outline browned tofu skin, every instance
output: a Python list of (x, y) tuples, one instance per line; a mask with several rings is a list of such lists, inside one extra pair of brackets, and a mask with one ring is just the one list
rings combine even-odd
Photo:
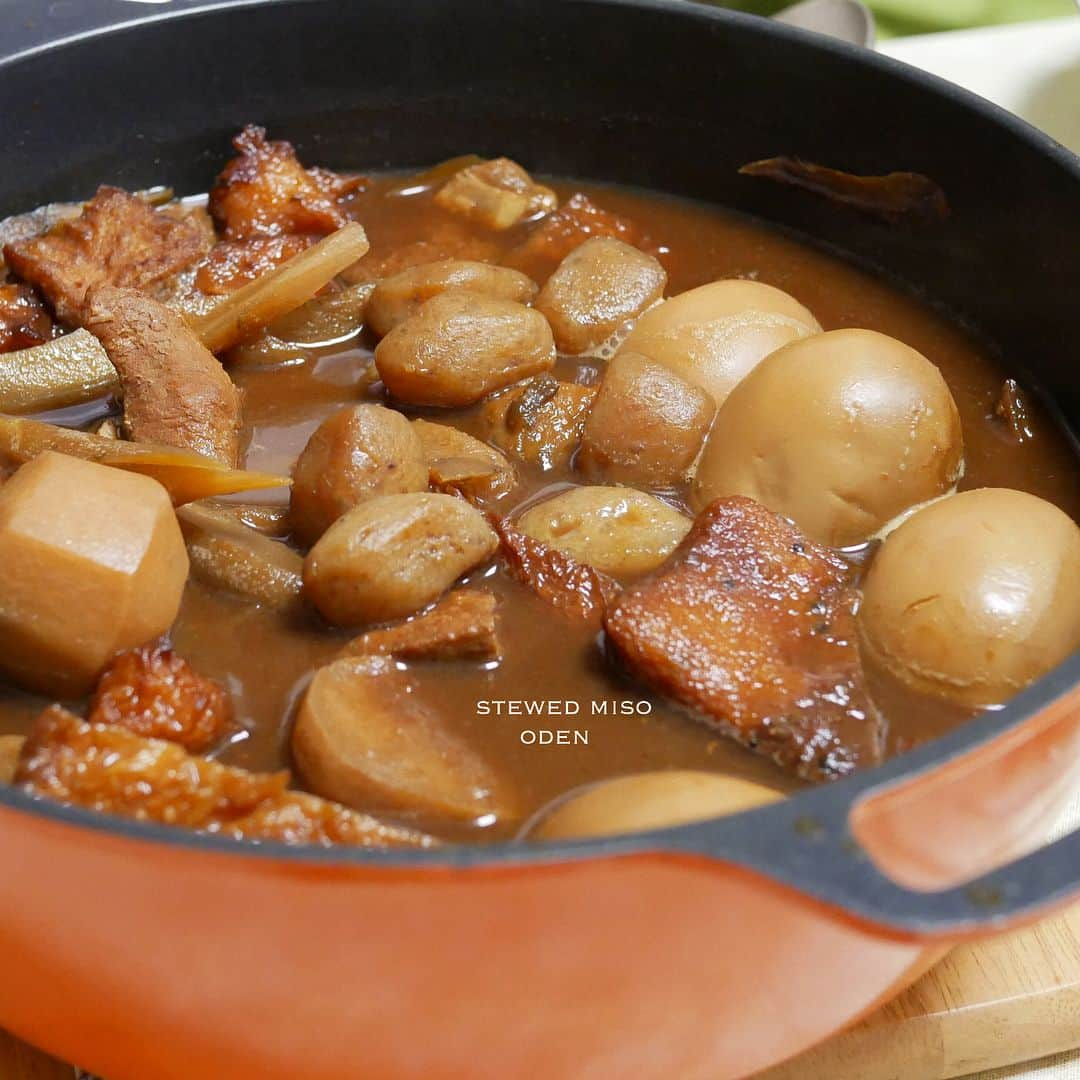
[(544, 471), (566, 466), (579, 445), (591, 405), (596, 394), (595, 388), (562, 382), (548, 374), (491, 399), (483, 408), (482, 416), (488, 426), (487, 435), (491, 442), (513, 458), (537, 466)]
[(348, 283), (375, 282), (389, 278), (411, 268), (449, 259), (488, 262), (496, 260), (499, 255), (499, 245), (454, 220), (433, 227), (421, 239), (392, 246), (375, 241), (369, 254), (341, 274)]
[(710, 395), (662, 366), (637, 353), (622, 352), (609, 362), (585, 424), (576, 466), (585, 475), (649, 489), (669, 488), (684, 482), (701, 449), (717, 410)]
[(102, 674), (90, 703), (89, 722), (123, 727), (142, 737), (168, 740), (196, 753), (206, 750), (222, 739), (233, 725), (232, 702), (225, 688), (217, 682), (198, 673), (174, 651), (159, 644), (150, 644), (118, 654)]
[(341, 656), (384, 655), (405, 661), (416, 660), (469, 660), (490, 662), (501, 659), (501, 646), (497, 635), (496, 602), (492, 594), (478, 590), (462, 589), (451, 593), (429, 611), (409, 621), (392, 627), (369, 631), (348, 644), (342, 652)]
[[(584, 193), (576, 193), (557, 210), (540, 219), (531, 229), (526, 239), (504, 259), (506, 264), (523, 270), (540, 280), (548, 274), (568, 255), (591, 237), (602, 236), (617, 238), (636, 247), (645, 247), (647, 243), (646, 235), (636, 223), (597, 206)], [(544, 274), (533, 273), (533, 267), (544, 268)]]
[(360, 178), (346, 178), (323, 169), (304, 169), (289, 142), (267, 140), (265, 128), (248, 124), (232, 141), (239, 155), (227, 164), (210, 193), (208, 205), (211, 214), (228, 241), (286, 234), (328, 234), (343, 226), (348, 219), (339, 201), (366, 183)]
[(131, 289), (101, 286), (87, 296), (86, 327), (100, 339), (120, 377), (124, 408), (124, 421), (129, 435), (134, 441), (151, 442), (194, 451), (231, 467), (238, 465), (241, 395), (221, 365), (193, 333), (181, 316), (148, 296)]
[(500, 539), (502, 556), (511, 576), (552, 607), (574, 620), (599, 625), (608, 603), (618, 592), (618, 586), (609, 578), (587, 565), (527, 535), (495, 514), (488, 517)]
[(553, 211), (559, 203), (553, 189), (536, 183), (524, 168), (510, 159), (502, 157), (475, 163), (465, 167), (453, 174), (435, 195), (435, 204), (488, 228), (499, 231), (504, 230), (532, 216)]
[(0, 286), (0, 353), (34, 347), (52, 339), (55, 335), (55, 328), (48, 311), (33, 289), (25, 285), (9, 283)]
[(802, 777), (816, 780), (838, 778), (882, 758), (882, 722), (867, 695), (855, 642), (854, 614), (857, 600), (849, 566), (833, 552), (805, 538), (792, 524), (749, 499), (734, 497), (715, 501), (703, 511), (681, 546), (652, 578), (625, 591), (604, 619), (608, 638), (631, 672), (649, 686), (688, 707), (709, 724)]
[(15, 782), (29, 792), (65, 803), (146, 822), (189, 828), (250, 840), (324, 844), (345, 843), (360, 846), (429, 846), (431, 839), (413, 830), (393, 826), (310, 795), (287, 791), (288, 773), (259, 774), (193, 756), (174, 743), (142, 737), (122, 727), (86, 722), (57, 705), (42, 712), (28, 735), (16, 769)]
[(155, 211), (145, 200), (115, 187), (101, 187), (79, 217), (59, 222), (46, 234), (6, 245), (4, 252), (7, 263), (21, 279), (37, 287), (63, 323), (79, 324), (86, 292), (94, 286), (106, 284), (141, 290), (163, 281), (201, 258), (207, 252), (207, 235), (194, 217), (179, 218)]
[(594, 237), (587, 240), (567, 256), (548, 279), (536, 300), (536, 309), (549, 320), (559, 352), (569, 354), (581, 354), (601, 344), (614, 333), (662, 298), (668, 274), (655, 258), (616, 238)]
[(195, 275), (194, 284), (200, 291), (208, 296), (226, 295), (253, 281), (309, 247), (319, 238), (313, 234), (289, 234), (271, 237), (252, 237), (241, 240), (220, 242), (213, 247)]
[(18, 762), (26, 737), (19, 735), (0, 735), (0, 784), (11, 784), (14, 780)]

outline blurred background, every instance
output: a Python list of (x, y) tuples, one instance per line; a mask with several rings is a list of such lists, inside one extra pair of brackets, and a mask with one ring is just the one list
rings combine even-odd
[[(1076, 12), (1075, 0), (864, 0), (876, 18), (879, 38), (952, 30), (1065, 16)], [(720, 6), (765, 15), (774, 14), (789, 4), (792, 0), (714, 0)]]

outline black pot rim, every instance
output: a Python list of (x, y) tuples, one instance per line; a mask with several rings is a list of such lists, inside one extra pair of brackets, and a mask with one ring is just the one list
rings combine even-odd
[[(603, 857), (660, 854), (696, 856), (741, 865), (880, 926), (911, 933), (944, 933), (1012, 918), (1059, 895), (1043, 888), (1037, 897), (1003, 877), (1010, 867), (980, 880), (980, 884), (1005, 885), (1006, 901), (991, 912), (974, 904), (975, 888), (920, 895), (890, 883), (855, 845), (846, 821), (853, 805), (870, 792), (929, 772), (1018, 726), (1080, 685), (1079, 651), (1001, 709), (984, 714), (943, 737), (882, 764), (826, 786), (805, 790), (782, 802), (727, 817), (652, 831), (575, 841), (454, 845), (428, 850), (380, 850), (245, 842), (168, 826), (138, 822), (49, 801), (0, 785), (0, 806), (96, 833), (210, 853), (326, 866), (414, 870), (542, 868)], [(754, 16), (681, 0), (548, 0), (610, 9), (643, 8), (691, 21), (736, 25), (765, 42), (774, 37), (820, 53), (831, 53), (867, 73), (881, 72), (944, 97), (1008, 130), (1011, 136), (1055, 162), (1074, 182), (1080, 203), (1080, 158), (1018, 117), (969, 91), (902, 62), (852, 45)], [(203, 17), (231, 7), (255, 8), (325, 3), (333, 0), (219, 0), (184, 9), (146, 14), (28, 48), (0, 60), (0, 74), (19, 64), (55, 61), (65, 51), (108, 35), (130, 33), (150, 24)], [(915, 898), (925, 895), (935, 899), (926, 904)], [(1058, 892), (1073, 884), (1058, 882)]]

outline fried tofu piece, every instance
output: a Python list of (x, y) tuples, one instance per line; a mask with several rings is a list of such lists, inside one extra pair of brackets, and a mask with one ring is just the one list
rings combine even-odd
[(345, 225), (348, 219), (339, 201), (366, 185), (364, 178), (341, 176), (324, 169), (305, 169), (298, 160), (291, 144), (286, 141), (269, 141), (264, 128), (248, 124), (232, 141), (239, 155), (228, 163), (209, 194), (208, 210), (228, 241), (293, 234), (326, 235)]
[(95, 288), (86, 299), (86, 327), (99, 338), (120, 377), (126, 428), (131, 439), (190, 450), (234, 468), (238, 464), (242, 397), (219, 362), (199, 340), (180, 314), (138, 291), (105, 285)]
[(123, 727), (142, 737), (168, 740), (196, 753), (206, 750), (222, 739), (234, 723), (232, 701), (226, 689), (219, 683), (197, 672), (171, 649), (157, 643), (119, 653), (108, 665), (100, 678), (90, 703), (89, 722)]
[(573, 194), (558, 210), (545, 216), (532, 226), (524, 241), (511, 251), (503, 261), (507, 265), (520, 269), (539, 280), (546, 275), (531, 274), (531, 270), (538, 265), (546, 266), (549, 272), (569, 254), (591, 237), (612, 237), (648, 252), (647, 237), (636, 223), (597, 206), (584, 193)]
[(500, 248), (493, 241), (456, 222), (445, 222), (427, 228), (423, 237), (411, 241), (389, 245), (375, 241), (369, 254), (343, 272), (341, 277), (351, 284), (378, 282), (418, 266), (453, 259), (481, 262), (492, 262), (498, 258)]
[(536, 183), (525, 169), (510, 159), (501, 157), (471, 164), (454, 173), (435, 194), (434, 202), (443, 208), (496, 231), (504, 230), (532, 216), (552, 212), (559, 204), (553, 189)]
[(194, 285), (203, 294), (210, 297), (226, 295), (255, 280), (307, 248), (319, 238), (313, 234), (288, 234), (271, 237), (256, 236), (241, 240), (223, 241), (214, 246), (199, 267), (194, 279)]
[(651, 578), (626, 590), (604, 618), (607, 637), (629, 670), (649, 686), (688, 707), (709, 724), (802, 777), (816, 780), (838, 778), (881, 759), (883, 739), (882, 722), (867, 694), (855, 641), (856, 592), (848, 565), (836, 554), (804, 537), (794, 525), (751, 500), (732, 496), (708, 505), (671, 559)]
[(382, 848), (430, 848), (438, 845), (435, 839), (417, 830), (383, 822), (372, 816), (305, 792), (288, 791), (278, 797), (264, 802), (249, 814), (217, 829), (220, 834), (253, 842), (276, 842), (292, 845), (343, 846)]
[(608, 604), (618, 592), (618, 584), (593, 568), (525, 534), (496, 515), (490, 515), (489, 520), (499, 536), (503, 558), (511, 576), (552, 607), (574, 620), (599, 625)]
[(48, 311), (33, 289), (25, 285), (9, 283), (0, 286), (0, 353), (33, 347), (51, 340), (55, 335), (55, 328)]
[(65, 803), (136, 820), (188, 828), (250, 840), (384, 847), (429, 847), (431, 839), (415, 831), (382, 823), (374, 818), (307, 794), (287, 791), (288, 773), (259, 774), (191, 755), (175, 743), (142, 737), (124, 728), (85, 721), (55, 704), (42, 713), (29, 733), (16, 769), (15, 782), (31, 793)]
[(546, 471), (567, 465), (581, 441), (590, 408), (597, 392), (595, 388), (560, 381), (549, 375), (542, 375), (521, 386), (491, 398), (483, 407), (482, 416), (488, 427), (488, 437), (493, 444), (512, 457)]
[(103, 283), (132, 289), (145, 289), (166, 280), (204, 256), (208, 248), (206, 232), (193, 217), (179, 218), (156, 210), (144, 200), (121, 189), (103, 185), (78, 217), (62, 220), (45, 234), (8, 244), (3, 250), (7, 263), (21, 279), (37, 287), (63, 323), (80, 324), (83, 303), (88, 290)]
[(498, 661), (503, 654), (497, 633), (495, 597), (487, 592), (462, 589), (451, 593), (429, 611), (411, 620), (391, 627), (369, 631), (349, 643), (341, 652), (340, 656), (390, 656), (400, 660), (459, 660)]
[(22, 736), (9, 734), (10, 735), (0, 735), (0, 784), (11, 784), (14, 780), (18, 760), (26, 739)]

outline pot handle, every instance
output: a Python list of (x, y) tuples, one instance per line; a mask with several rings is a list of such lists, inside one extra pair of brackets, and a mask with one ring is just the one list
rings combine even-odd
[[(1080, 829), (964, 883), (935, 889), (933, 880), (961, 879), (965, 859), (936, 858), (938, 863), (955, 862), (955, 870), (929, 874), (898, 869), (898, 875), (917, 885), (906, 885), (887, 875), (871, 855), (882, 832), (866, 825), (884, 817), (890, 842), (924, 855), (959, 845), (962, 855), (977, 855), (979, 846), (970, 847), (962, 826), (970, 808), (985, 803), (978, 791), (994, 790), (998, 805), (1031, 805), (1039, 792), (1047, 792), (1047, 768), (1063, 788), (1069, 778), (1062, 772), (1077, 760), (1080, 743), (1080, 689), (1076, 657), (1020, 695), (1001, 711), (985, 715), (874, 770), (800, 793), (799, 797), (730, 817), (684, 827), (674, 845), (677, 849), (748, 868), (796, 890), (882, 932), (903, 938), (959, 939), (1029, 921), (1080, 896)], [(991, 811), (983, 810), (976, 829), (1003, 833)], [(938, 842), (951, 821), (957, 835), (946, 844)], [(973, 875), (981, 867), (968, 859)]]
[[(1080, 829), (1029, 854), (963, 884), (938, 891), (923, 891), (907, 887), (886, 876), (853, 837), (848, 823), (849, 800), (833, 800), (819, 812), (808, 799), (801, 798), (686, 830), (689, 843), (678, 847), (754, 870), (880, 931), (902, 938), (955, 940), (1031, 921), (1080, 896)], [(762, 828), (753, 827), (753, 819), (760, 817)]]

